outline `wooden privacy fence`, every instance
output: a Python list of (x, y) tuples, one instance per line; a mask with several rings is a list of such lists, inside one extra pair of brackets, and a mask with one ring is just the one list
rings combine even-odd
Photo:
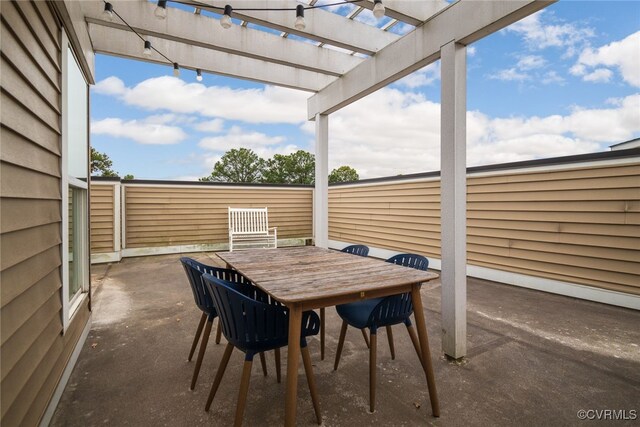
[[(589, 157), (571, 164), (531, 162), (526, 169), (472, 168), (468, 176), (467, 230), (469, 274), (507, 282), (503, 273), (507, 272), (640, 296), (640, 150), (626, 150), (636, 155)], [(159, 253), (227, 249), (227, 207), (269, 207), (270, 224), (278, 227), (278, 237), (291, 244), (302, 244), (312, 236), (312, 187), (233, 186), (106, 181), (93, 181), (91, 207), (93, 256), (95, 261), (116, 260), (120, 257)], [(430, 257), (433, 267), (439, 268), (440, 250), (440, 186), (438, 173), (434, 173), (332, 186), (329, 191), (329, 237), (332, 248), (348, 243), (361, 243), (380, 250), (380, 256), (393, 252), (416, 252)], [(483, 271), (501, 272), (502, 276), (479, 274)]]
[(163, 253), (190, 252), (209, 250), (226, 250), (228, 243), (228, 207), (268, 207), (270, 226), (278, 227), (279, 246), (302, 244), (312, 237), (312, 188), (308, 186), (249, 186), (212, 184), (155, 182), (140, 181), (96, 180), (92, 180), (91, 210), (92, 258), (94, 262), (105, 262), (118, 260), (123, 256), (137, 256)]
[[(640, 157), (625, 160), (502, 171), (471, 172), (467, 177), (467, 255), (469, 264), (494, 270), (518, 273), (631, 294), (640, 295)], [(440, 190), (439, 175), (411, 178), (331, 187), (329, 195), (329, 237), (336, 248), (345, 243), (360, 243), (394, 252), (403, 251), (415, 252), (440, 260)]]

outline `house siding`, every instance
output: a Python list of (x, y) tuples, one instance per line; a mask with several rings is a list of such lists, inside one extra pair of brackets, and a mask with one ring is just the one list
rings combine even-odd
[(74, 349), (89, 318), (88, 301), (80, 306), (64, 334), (62, 321), (61, 224), (62, 219), (61, 170), (61, 28), (49, 4), (44, 2), (2, 1), (0, 5), (1, 41), (0, 137), (2, 144), (0, 155), (0, 249), (2, 254), (0, 264), (1, 297), (0, 302), (1, 341), (0, 350), (1, 393), (0, 414), (2, 425), (37, 425), (42, 417)]

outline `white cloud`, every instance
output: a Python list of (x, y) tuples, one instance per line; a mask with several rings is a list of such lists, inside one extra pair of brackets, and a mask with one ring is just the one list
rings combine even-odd
[(231, 149), (248, 148), (252, 150), (265, 159), (271, 157), (275, 154), (288, 154), (295, 151), (299, 148), (293, 144), (285, 144), (286, 138), (279, 136), (270, 136), (260, 132), (252, 131), (248, 131), (238, 126), (233, 126), (223, 135), (212, 137), (208, 137), (201, 139), (198, 145), (203, 148), (214, 153), (214, 154), (207, 156), (207, 165), (213, 165), (220, 158), (221, 154)]
[(613, 74), (611, 70), (604, 68), (600, 68), (583, 76), (583, 81), (598, 82), (609, 82)]
[(474, 46), (468, 46), (467, 49), (467, 54), (470, 58), (471, 57), (475, 56), (477, 52), (477, 48)]
[(170, 113), (166, 113), (164, 114), (160, 114), (148, 116), (144, 120), (145, 123), (158, 124), (174, 124), (172, 125), (181, 124), (188, 124), (193, 122), (196, 118), (189, 116), (185, 115), (181, 115)]
[[(608, 81), (612, 74), (610, 70), (601, 67), (606, 67), (617, 68), (621, 74), (624, 81), (633, 86), (640, 87), (640, 30), (621, 40), (613, 42), (595, 49), (589, 47), (584, 49), (581, 53), (576, 63), (570, 70), (572, 74), (583, 77), (585, 81)], [(587, 70), (599, 67), (594, 71), (590, 72)], [(609, 71), (608, 76), (603, 70)]]
[(127, 89), (123, 81), (118, 78), (114, 76), (110, 76), (101, 81), (97, 82), (92, 88), (92, 91), (98, 94), (109, 95), (124, 95)]
[(517, 64), (517, 68), (524, 70), (530, 70), (540, 68), (546, 64), (546, 60), (542, 57), (538, 55), (527, 55), (520, 58)]
[(530, 79), (530, 75), (515, 68), (512, 68), (501, 70), (493, 74), (489, 75), (489, 78), (494, 79), (508, 81), (522, 81)]
[(415, 88), (430, 85), (440, 79), (441, 68), (440, 61), (436, 61), (409, 75), (394, 83), (400, 86), (404, 86), (410, 88)]
[(565, 81), (566, 80), (555, 71), (551, 70), (549, 71), (543, 75), (541, 80), (543, 84), (558, 84), (563, 85)]
[(255, 123), (284, 123), (297, 124), (306, 120), (307, 103), (308, 93), (291, 89), (268, 86), (258, 89), (236, 89), (218, 86), (208, 86), (198, 83), (187, 83), (178, 78), (168, 76), (146, 79), (132, 87), (126, 87), (122, 81), (116, 77), (110, 77), (99, 82), (94, 90), (98, 93), (114, 96), (123, 100), (126, 104), (143, 108), (152, 111), (167, 111), (178, 114), (198, 114), (204, 116)]
[(108, 135), (113, 137), (129, 139), (142, 144), (166, 145), (179, 143), (187, 137), (186, 133), (179, 127), (155, 123), (151, 120), (151, 122), (135, 120), (124, 121), (118, 118), (107, 118), (100, 120), (92, 121), (90, 128), (92, 134), (101, 134)]
[(588, 41), (588, 39), (594, 36), (594, 31), (590, 28), (582, 28), (575, 24), (571, 23), (547, 23), (542, 21), (544, 17), (546, 22), (552, 19), (554, 15), (540, 11), (521, 20), (507, 27), (504, 31), (513, 32), (522, 36), (529, 49), (534, 50), (538, 50), (550, 47), (565, 48), (565, 56), (572, 56), (576, 54), (576, 49)]
[(200, 131), (205, 132), (217, 133), (222, 131), (224, 126), (224, 120), (220, 119), (214, 119), (207, 121), (198, 123), (194, 126), (196, 130)]
[[(331, 115), (329, 131), (330, 145), (329, 153), (330, 169), (345, 164), (355, 167), (363, 178), (405, 174), (440, 169), (440, 104), (425, 99), (422, 95), (390, 88), (385, 88)], [(477, 111), (470, 111), (467, 116), (467, 131), (468, 165), (476, 165), (544, 158), (598, 151), (602, 149), (602, 145), (629, 139), (640, 132), (640, 93), (613, 101), (610, 108), (588, 109), (576, 108), (566, 114), (540, 117), (521, 117), (493, 118)], [(312, 137), (315, 128), (312, 123), (305, 123), (302, 127)]]

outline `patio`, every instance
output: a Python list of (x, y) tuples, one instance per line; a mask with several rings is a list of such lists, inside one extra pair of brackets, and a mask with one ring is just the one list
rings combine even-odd
[[(583, 409), (637, 410), (637, 397), (640, 393), (640, 315), (637, 311), (469, 278), (468, 283), (468, 353), (463, 364), (447, 361), (441, 354), (440, 282), (424, 286), (422, 291), (442, 414), (439, 420), (431, 416), (425, 382), (409, 338), (399, 327), (396, 333), (396, 361), (391, 361), (385, 336), (381, 336), (378, 345), (378, 404), (375, 414), (368, 414), (367, 374), (368, 352), (360, 334), (350, 329), (338, 372), (332, 370), (340, 323), (334, 309), (327, 309), (327, 358), (320, 362), (318, 337), (309, 341), (320, 398), (324, 425), (512, 425), (515, 420), (524, 425), (566, 425), (578, 423), (577, 411)], [(210, 413), (204, 412), (204, 404), (224, 347), (210, 342), (195, 391), (188, 391), (194, 362), (185, 362), (199, 316), (177, 255), (122, 259), (121, 263), (92, 266), (93, 298), (93, 326), (52, 421), (53, 426), (130, 425), (224, 425), (232, 423), (241, 369), (240, 352), (234, 354)], [(273, 354), (267, 355), (268, 377), (263, 377), (259, 368), (254, 366), (245, 418), (245, 425), (278, 425), (284, 420), (284, 383), (276, 384)], [(301, 373), (298, 397), (298, 424), (316, 424), (304, 377)], [(199, 253), (193, 257), (209, 265), (221, 263), (214, 253)]]

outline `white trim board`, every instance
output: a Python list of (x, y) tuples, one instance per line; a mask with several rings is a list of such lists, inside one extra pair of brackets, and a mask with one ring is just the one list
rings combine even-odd
[[(640, 296), (609, 290), (579, 284), (532, 276), (467, 264), (467, 275), (471, 277), (552, 293), (631, 309), (640, 310)], [(378, 258), (385, 259), (402, 252), (385, 249), (370, 247), (369, 255)], [(329, 247), (333, 249), (341, 249), (351, 244), (346, 242), (329, 240)], [(440, 259), (429, 257), (429, 267), (439, 271), (441, 267)]]
[[(216, 244), (204, 244), (182, 245), (155, 247), (129, 248), (123, 249), (121, 252), (121, 258), (155, 255), (182, 253), (203, 252), (207, 252), (228, 251), (229, 246), (228, 243), (218, 243)], [(299, 246), (304, 246), (309, 238), (278, 239), (278, 247)]]
[(175, 184), (166, 183), (160, 184), (153, 184), (130, 182), (122, 183), (122, 187), (140, 187), (163, 188), (183, 188), (198, 189), (221, 190), (267, 190), (290, 191), (311, 191), (313, 187), (300, 187), (278, 186), (261, 186), (243, 185), (245, 186), (237, 185), (208, 185), (186, 184), (177, 181)]
[(95, 253), (91, 255), (91, 264), (109, 263), (121, 261), (122, 255), (120, 251), (115, 252), (101, 253)]
[(90, 314), (89, 318), (78, 341), (75, 346), (73, 351), (58, 383), (50, 401), (40, 421), (39, 426), (42, 427), (47, 427), (50, 423), (53, 416), (68, 382), (82, 350), (92, 326), (92, 315)]

